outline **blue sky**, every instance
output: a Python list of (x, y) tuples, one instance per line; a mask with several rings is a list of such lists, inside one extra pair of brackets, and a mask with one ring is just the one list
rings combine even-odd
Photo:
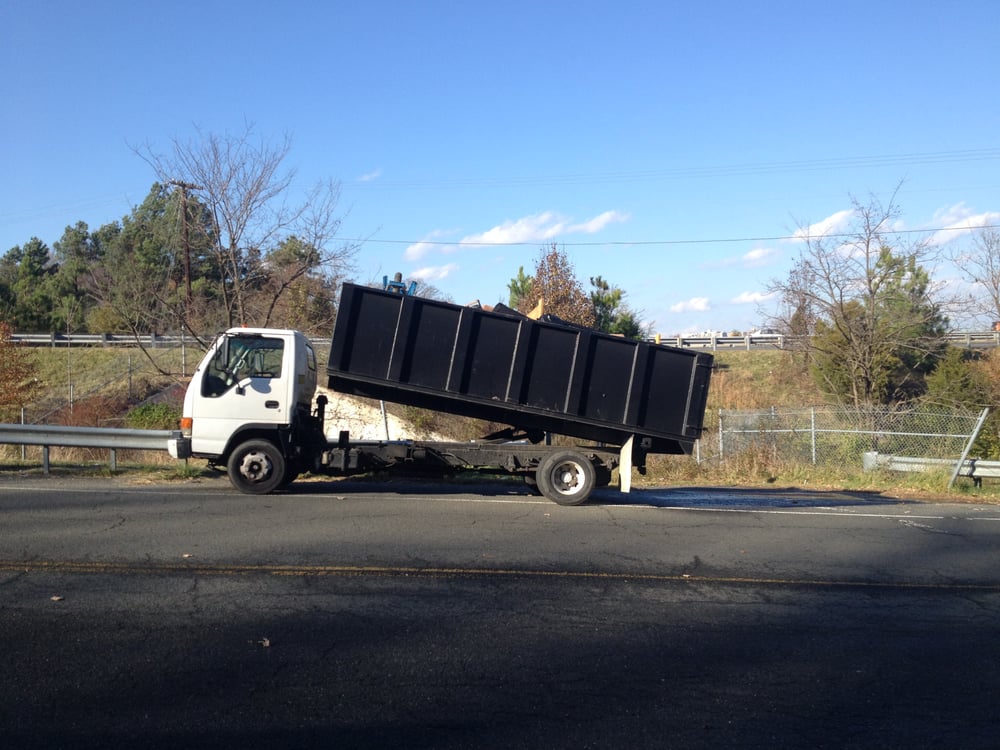
[[(750, 328), (765, 323), (768, 281), (785, 277), (799, 247), (791, 238), (798, 228), (843, 216), (852, 196), (888, 198), (898, 184), (903, 229), (933, 229), (1000, 222), (1000, 47), (1000, 3), (995, 0), (786, 2), (465, 2), (382, 0), (359, 2), (85, 2), (0, 0), (0, 168), (0, 253), (35, 236), (52, 246), (67, 226), (83, 220), (93, 229), (121, 218), (143, 199), (156, 177), (131, 144), (166, 153), (173, 139), (188, 141), (201, 131), (239, 134), (249, 121), (264, 139), (293, 138), (286, 166), (297, 170), (296, 187), (334, 178), (342, 185), (343, 238), (365, 238), (354, 276), (363, 283), (397, 271), (425, 278), (456, 302), (506, 300), (508, 282), (522, 265), (530, 273), (543, 247), (553, 243), (565, 250), (582, 282), (598, 274), (627, 292), (627, 302), (662, 334)], [(948, 232), (953, 248), (969, 241), (969, 232)]]

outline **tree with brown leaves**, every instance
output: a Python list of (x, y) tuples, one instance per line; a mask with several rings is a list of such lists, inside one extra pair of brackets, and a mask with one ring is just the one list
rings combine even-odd
[(0, 420), (7, 422), (15, 421), (17, 410), (32, 400), (42, 386), (37, 379), (37, 366), (32, 351), (14, 341), (12, 327), (6, 322), (0, 321)]
[(550, 247), (542, 249), (535, 267), (535, 274), (525, 294), (517, 299), (517, 309), (523, 313), (531, 312), (541, 301), (543, 313), (555, 315), (565, 321), (592, 328), (595, 321), (594, 306), (575, 275), (573, 267), (566, 254), (553, 243)]

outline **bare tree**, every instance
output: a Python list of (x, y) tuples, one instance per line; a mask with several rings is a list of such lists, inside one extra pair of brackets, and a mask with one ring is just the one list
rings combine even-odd
[[(315, 186), (296, 202), (291, 195), (296, 172), (282, 169), (292, 143), (287, 135), (276, 146), (255, 137), (253, 125), (247, 124), (243, 133), (235, 136), (199, 132), (196, 140), (185, 142), (174, 139), (171, 155), (156, 155), (149, 146), (134, 150), (152, 166), (162, 183), (182, 186), (209, 210), (214, 226), (210, 255), (218, 277), (217, 296), (227, 325), (273, 325), (275, 311), (280, 309), (279, 300), (293, 288), (298, 280), (317, 275), (338, 278), (347, 272), (358, 245), (335, 239), (343, 217), (338, 215), (339, 185), (332, 181)], [(295, 253), (282, 252), (280, 268), (270, 260), (293, 237), (298, 246), (309, 250)]]
[(974, 236), (971, 249), (962, 252), (955, 258), (957, 266), (965, 278), (981, 292), (982, 296), (974, 296), (969, 302), (967, 309), (978, 318), (984, 319), (994, 326), (1000, 319), (1000, 233), (995, 226), (981, 228)]
[(811, 362), (824, 389), (836, 398), (848, 400), (857, 406), (901, 400), (913, 396), (922, 386), (922, 374), (933, 368), (934, 356), (939, 352), (946, 322), (937, 299), (939, 293), (923, 264), (932, 261), (930, 248), (920, 240), (903, 245), (892, 228), (899, 215), (894, 194), (886, 205), (873, 195), (865, 204), (853, 198), (852, 224), (845, 233), (814, 236), (803, 230), (803, 248), (787, 279), (772, 282), (770, 291), (779, 293), (784, 306), (781, 326), (787, 332), (804, 336)]
[(780, 291), (780, 307), (777, 313), (769, 316), (771, 324), (787, 337), (787, 346), (793, 351), (808, 354), (810, 338), (816, 329), (817, 315), (815, 297), (815, 267), (805, 256), (796, 260), (785, 282), (772, 283), (771, 291)]

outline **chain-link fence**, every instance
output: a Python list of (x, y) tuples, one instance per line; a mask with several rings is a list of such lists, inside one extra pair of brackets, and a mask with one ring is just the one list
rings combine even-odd
[(19, 407), (10, 407), (0, 410), (0, 422), (31, 424), (75, 424), (116, 427), (123, 426), (123, 414), (118, 411), (104, 413), (110, 407), (133, 407), (143, 400), (165, 391), (173, 385), (186, 382), (183, 367), (190, 371), (194, 366), (183, 362), (171, 352), (157, 356), (155, 363), (137, 353), (120, 351), (100, 352), (100, 356), (77, 357), (75, 352), (66, 352), (64, 363), (47, 362), (38, 379), (44, 384), (31, 402)]
[(717, 452), (717, 458), (726, 459), (751, 450), (763, 450), (786, 461), (828, 465), (841, 464), (860, 465), (862, 453), (873, 451), (884, 454), (932, 458), (960, 458), (980, 430), (987, 411), (957, 411), (945, 412), (903, 411), (886, 408), (856, 409), (837, 407), (741, 411), (719, 410), (716, 435), (706, 435), (701, 444), (702, 458)]

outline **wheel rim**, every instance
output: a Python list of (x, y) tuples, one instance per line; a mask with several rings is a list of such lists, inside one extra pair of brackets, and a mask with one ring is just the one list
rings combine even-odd
[(554, 466), (550, 475), (553, 488), (562, 495), (572, 496), (580, 492), (584, 486), (582, 471), (580, 467), (574, 462), (566, 461)]
[(250, 482), (259, 482), (264, 480), (271, 475), (273, 469), (273, 465), (270, 458), (266, 453), (259, 451), (250, 451), (243, 458), (240, 465), (240, 474)]

